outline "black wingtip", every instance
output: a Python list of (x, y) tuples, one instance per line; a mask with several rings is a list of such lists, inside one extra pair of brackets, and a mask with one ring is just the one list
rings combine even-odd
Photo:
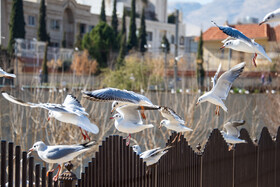
[(94, 140), (87, 142), (83, 144), (79, 144), (85, 147), (86, 148), (92, 147), (92, 146), (96, 145), (96, 141)]

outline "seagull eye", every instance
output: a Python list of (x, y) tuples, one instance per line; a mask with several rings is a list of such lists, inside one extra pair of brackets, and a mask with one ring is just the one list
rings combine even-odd
[(266, 18), (269, 19), (270, 19), (270, 17)]

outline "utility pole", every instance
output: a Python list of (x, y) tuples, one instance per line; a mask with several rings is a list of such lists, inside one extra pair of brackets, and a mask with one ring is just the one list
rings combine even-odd
[(20, 85), (19, 84), (19, 80), (18, 67), (18, 61), (17, 57), (18, 47), (18, 42), (16, 38), (15, 40), (14, 47), (15, 53), (16, 67), (16, 77), (17, 75), (16, 82), (16, 86)]
[(175, 53), (174, 57), (175, 55), (174, 60), (174, 87), (176, 93), (177, 90), (177, 73), (178, 69), (177, 65), (177, 61), (176, 57), (178, 56), (178, 37), (179, 25), (179, 21), (178, 19), (179, 15), (179, 11), (180, 10), (176, 9), (176, 15), (174, 16), (176, 16), (175, 20), (176, 18), (175, 36)]

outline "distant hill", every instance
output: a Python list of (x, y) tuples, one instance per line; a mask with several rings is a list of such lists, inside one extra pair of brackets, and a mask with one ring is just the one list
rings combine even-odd
[(222, 0), (213, 0), (213, 2), (203, 5), (198, 4), (200, 3), (172, 3), (169, 7), (169, 11), (173, 9), (177, 8), (183, 12), (183, 19), (186, 24), (187, 22), (187, 31), (188, 35), (192, 35), (195, 33), (199, 36), (199, 28), (203, 28), (205, 30), (212, 26), (210, 20), (215, 20), (219, 24), (223, 24), (227, 21), (232, 24), (234, 24), (239, 20), (247, 16), (258, 18), (260, 20), (269, 12), (278, 8), (280, 8), (280, 1), (278, 0), (227, 0), (228, 1)]

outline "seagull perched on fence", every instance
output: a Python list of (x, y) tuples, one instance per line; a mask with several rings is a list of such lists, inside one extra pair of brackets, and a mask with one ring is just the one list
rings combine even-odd
[(87, 151), (94, 145), (95, 145), (95, 141), (92, 141), (84, 144), (76, 145), (59, 145), (49, 146), (44, 143), (45, 142), (39, 141), (34, 144), (29, 150), (29, 152), (36, 151), (37, 151), (39, 157), (44, 161), (48, 163), (54, 163), (58, 164), (57, 168), (51, 170), (47, 172), (47, 176), (49, 172), (52, 172), (58, 169), (58, 173), (54, 176), (53, 180), (56, 181), (59, 175), (61, 169), (61, 165), (64, 163), (72, 160), (79, 155)]
[(126, 145), (128, 146), (130, 142), (131, 137), (131, 133), (136, 133), (148, 128), (153, 128), (154, 126), (155, 125), (151, 124), (144, 125), (140, 115), (139, 109), (138, 111), (135, 107), (135, 106), (127, 104), (128, 105), (123, 105), (120, 107), (119, 107), (115, 110), (118, 112), (109, 119), (115, 119), (114, 125), (118, 131), (126, 133), (129, 133), (129, 136), (126, 138), (130, 138), (129, 139)]
[(277, 9), (269, 13), (265, 16), (264, 15), (263, 21), (258, 24), (260, 25), (264, 24), (262, 23), (274, 22), (280, 21), (280, 8)]
[(245, 62), (243, 62), (236, 65), (229, 70), (225, 72), (220, 76), (218, 80), (217, 79), (219, 72), (221, 68), (221, 63), (215, 75), (212, 79), (213, 84), (213, 88), (208, 92), (198, 98), (198, 100), (196, 104), (197, 105), (203, 102), (208, 101), (216, 105), (215, 115), (219, 115), (219, 110), (221, 106), (225, 112), (227, 112), (227, 108), (223, 102), (222, 100), (226, 100), (227, 97), (231, 87), (235, 79), (240, 76), (245, 66)]
[[(180, 141), (180, 139), (182, 132), (190, 131), (194, 131), (193, 130), (185, 126), (186, 122), (177, 114), (171, 108), (167, 107), (160, 107), (159, 112), (160, 110), (161, 114), (165, 119), (160, 122), (160, 124), (159, 128), (162, 128), (160, 127), (164, 126), (168, 129), (173, 130), (177, 132), (179, 132), (176, 136), (172, 142), (173, 144), (178, 137), (178, 141)], [(178, 136), (179, 134), (179, 138)]]
[(145, 163), (146, 161), (146, 166), (150, 166), (156, 164), (162, 156), (168, 152), (167, 148), (168, 149), (172, 147), (173, 146), (168, 146), (164, 148), (160, 148), (160, 147), (154, 149), (148, 150), (144, 152), (141, 152), (141, 149), (139, 145), (133, 145), (132, 147), (134, 152), (142, 158)]
[(0, 67), (0, 77), (8, 78), (12, 79), (10, 78), (16, 78), (16, 75), (15, 74), (11, 74), (6, 72)]
[(99, 129), (95, 124), (91, 123), (87, 116), (88, 114), (77, 99), (72, 95), (67, 95), (63, 103), (63, 104), (42, 103), (36, 104), (37, 103), (26, 102), (16, 98), (12, 96), (5, 92), (1, 92), (4, 97), (4, 98), (14, 103), (24, 106), (28, 106), (32, 108), (43, 108), (49, 110), (48, 116), (48, 120), (49, 122), (50, 118), (54, 118), (61, 122), (68, 123), (78, 126), (79, 126), (80, 129), (84, 139), (88, 138), (90, 140), (89, 136), (88, 136), (87, 132), (83, 133), (82, 129), (83, 129), (92, 133), (97, 134), (99, 131)]
[[(245, 124), (245, 120), (240, 120), (238, 121), (233, 121), (225, 123), (224, 126), (223, 126), (226, 131), (221, 131), (222, 134), (226, 142), (232, 145), (234, 145), (240, 143), (248, 143), (244, 140), (240, 139), (239, 140), (240, 132), (237, 127)], [(233, 148), (231, 147), (228, 149), (230, 150)]]
[[(256, 66), (256, 62), (255, 61), (257, 57), (257, 54), (259, 54), (263, 56), (269, 60), (271, 63), (271, 59), (266, 55), (265, 51), (262, 46), (255, 42), (254, 39), (251, 39), (246, 36), (241, 32), (234, 28), (227, 26), (221, 26), (217, 25), (214, 21), (210, 21), (214, 24), (221, 30), (230, 37), (224, 40), (224, 42), (225, 42), (230, 39), (229, 38), (234, 37), (232, 38), (238, 39), (244, 42), (248, 46), (244, 46), (242, 43), (238, 42), (238, 41), (231, 45), (228, 45), (228, 48), (231, 48), (235, 50), (246, 52), (251, 51), (248, 53), (254, 53), (254, 56), (252, 60), (253, 65)], [(232, 44), (230, 43), (226, 43), (227, 44)]]
[(142, 109), (141, 110), (141, 114), (144, 120), (146, 117), (144, 113), (144, 106), (155, 107), (153, 108), (158, 108), (158, 106), (154, 105), (148, 98), (143, 95), (136, 93), (132, 91), (122, 90), (114, 88), (103, 88), (105, 89), (101, 89), (93, 91), (88, 91), (82, 92), (84, 97), (93, 101), (104, 102), (111, 102), (115, 101), (112, 106), (112, 112), (116, 110), (116, 108), (120, 107), (123, 105), (133, 105), (138, 107), (139, 105)]

